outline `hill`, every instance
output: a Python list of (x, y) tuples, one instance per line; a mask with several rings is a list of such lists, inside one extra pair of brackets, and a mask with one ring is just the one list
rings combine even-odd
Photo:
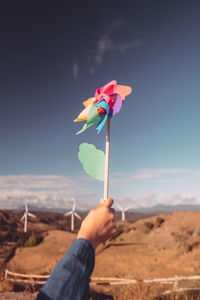
[[(93, 276), (101, 276), (105, 277), (114, 276), (140, 279), (160, 277), (165, 277), (177, 275), (190, 275), (200, 273), (200, 225), (199, 221), (200, 217), (200, 212), (173, 212), (175, 213), (163, 214), (142, 219), (130, 223), (118, 221), (118, 235), (110, 241), (104, 246), (102, 245), (98, 248), (96, 258), (96, 263)], [(39, 246), (28, 248), (18, 248), (15, 255), (10, 261), (7, 266), (10, 270), (20, 272), (42, 274), (50, 272), (57, 262), (65, 253), (65, 252), (75, 238), (75, 234), (63, 231), (52, 231), (46, 233), (43, 241)]]

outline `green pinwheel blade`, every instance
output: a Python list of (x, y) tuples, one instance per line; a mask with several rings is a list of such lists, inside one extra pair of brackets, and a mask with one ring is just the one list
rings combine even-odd
[(94, 124), (99, 120), (99, 115), (97, 111), (97, 107), (96, 107), (92, 105), (89, 112), (88, 116), (87, 123), (85, 123), (80, 131), (75, 134), (77, 135), (83, 132), (88, 128)]
[(91, 126), (92, 125), (98, 121), (99, 119), (99, 115), (97, 111), (97, 107), (92, 105), (89, 112), (88, 117), (87, 124)]
[(79, 145), (79, 149), (78, 158), (81, 163), (83, 167), (83, 168), (88, 175), (98, 180), (102, 181), (104, 180), (105, 160), (105, 153), (102, 151), (96, 148), (93, 144), (83, 143)]

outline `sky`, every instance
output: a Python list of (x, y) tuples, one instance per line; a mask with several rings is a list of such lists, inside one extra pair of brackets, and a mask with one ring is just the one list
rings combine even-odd
[(155, 0), (100, 1), (83, 1), (21, 0), (17, 1), (7, 0), (0, 3), (0, 158), (0, 209), (13, 208), (23, 205), (25, 197), (32, 204), (42, 207), (52, 208), (59, 207), (64, 209), (71, 205), (72, 198), (76, 198), (79, 209), (86, 209), (96, 206), (103, 195), (103, 183), (90, 178), (84, 171), (77, 157), (79, 145), (84, 142), (94, 144), (98, 149), (105, 150), (105, 127), (98, 136), (94, 125), (79, 136), (74, 135), (82, 128), (82, 123), (72, 122), (83, 109), (82, 102), (94, 95), (96, 89), (113, 80), (133, 88), (132, 94), (127, 97), (119, 114), (111, 120), (110, 166), (110, 177), (109, 196), (122, 206), (130, 205), (137, 207), (160, 205), (193, 204), (200, 204), (200, 140), (199, 135), (200, 117), (200, 5), (199, 1), (170, 0), (166, 1)]

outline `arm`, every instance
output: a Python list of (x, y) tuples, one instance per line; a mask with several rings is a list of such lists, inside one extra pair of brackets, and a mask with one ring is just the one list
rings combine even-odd
[[(84, 239), (76, 239), (64, 257), (56, 266), (50, 277), (40, 293), (41, 295), (37, 299), (47, 299), (51, 300), (64, 299), (87, 299), (87, 295), (89, 291), (89, 279), (94, 267), (94, 249), (88, 241)], [(48, 297), (44, 298), (44, 293)]]
[(105, 241), (113, 235), (116, 231), (116, 227), (114, 221), (114, 211), (111, 207), (113, 203), (112, 199), (106, 199), (96, 208), (90, 211), (89, 213), (82, 223), (81, 227), (76, 240), (72, 245), (64, 257), (56, 266), (50, 277), (37, 298), (37, 300), (84, 300), (89, 299), (89, 279), (94, 267), (94, 261), (95, 251), (99, 244)]

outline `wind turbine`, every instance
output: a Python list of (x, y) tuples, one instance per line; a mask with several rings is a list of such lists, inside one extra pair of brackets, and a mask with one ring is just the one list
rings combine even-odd
[(132, 206), (129, 206), (125, 208), (123, 208), (119, 205), (116, 206), (120, 209), (121, 213), (122, 222), (123, 221), (125, 221), (125, 212), (129, 210), (131, 207)]
[(71, 211), (64, 214), (66, 216), (72, 215), (71, 216), (71, 230), (73, 233), (74, 229), (74, 216), (75, 216), (79, 219), (81, 220), (82, 218), (75, 212), (76, 206), (76, 199), (74, 198), (72, 198), (73, 204), (72, 209)]
[(25, 199), (25, 210), (24, 214), (21, 218), (21, 221), (25, 220), (24, 221), (24, 232), (27, 232), (27, 220), (28, 216), (34, 218), (35, 218), (37, 217), (33, 214), (29, 212), (28, 213), (28, 208), (27, 199)]

